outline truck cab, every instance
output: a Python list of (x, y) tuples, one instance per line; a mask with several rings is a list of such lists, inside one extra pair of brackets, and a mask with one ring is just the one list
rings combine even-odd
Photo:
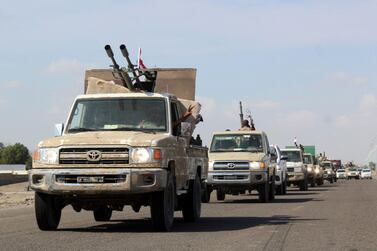
[(336, 179), (335, 168), (332, 162), (330, 161), (323, 161), (321, 164), (322, 169), (323, 167), (324, 173), (324, 179), (330, 181), (328, 182), (333, 183)]
[(308, 190), (308, 177), (307, 170), (304, 164), (303, 153), (301, 149), (297, 148), (285, 148), (287, 149), (282, 149), (282, 154), (286, 156), (287, 156), (287, 161), (288, 181), (288, 185), (292, 184), (298, 186), (301, 191), (305, 191)]
[(89, 94), (78, 96), (75, 100), (65, 125), (56, 137), (45, 139), (39, 143), (38, 148), (33, 157), (33, 167), (29, 175), (30, 186), (35, 192), (35, 207), (38, 225), (41, 230), (53, 230), (57, 228), (60, 220), (61, 210), (69, 204), (78, 212), (83, 209), (93, 211), (95, 221), (109, 221), (113, 210), (123, 210), (123, 206), (130, 205), (136, 213), (143, 206), (150, 206), (153, 225), (156, 230), (170, 231), (174, 218), (174, 211), (182, 210), (185, 221), (196, 221), (200, 216), (200, 198), (202, 183), (207, 179), (208, 161), (207, 148), (190, 144), (190, 126), (186, 123), (179, 123), (180, 112), (179, 100), (173, 95), (155, 93), (140, 92), (134, 93)]
[(230, 194), (234, 195), (243, 194), (247, 191), (257, 190), (259, 194), (259, 200), (262, 202), (267, 202), (274, 199), (275, 193), (275, 177), (277, 156), (270, 151), (269, 143), (266, 133), (262, 131), (257, 131), (248, 130), (244, 131), (232, 131), (216, 132), (213, 134), (209, 152), (209, 161), (208, 184), (211, 188), (216, 190), (218, 200), (224, 200), (226, 194)]

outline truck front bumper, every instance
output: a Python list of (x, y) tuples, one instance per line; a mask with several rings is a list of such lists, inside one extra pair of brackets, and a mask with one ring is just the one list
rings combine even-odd
[(293, 182), (300, 181), (305, 179), (305, 177), (304, 173), (294, 173), (290, 172), (289, 174), (288, 172), (288, 182)]
[(31, 189), (41, 192), (53, 194), (137, 194), (164, 190), (167, 179), (167, 171), (161, 168), (131, 169), (112, 169), (103, 168), (99, 169), (32, 169), (29, 174), (29, 181)]
[(260, 171), (238, 172), (220, 172), (217, 171), (213, 172), (209, 172), (208, 175), (207, 183), (215, 187), (226, 186), (234, 186), (241, 187), (239, 186), (249, 187), (255, 184), (259, 184), (268, 182), (268, 173), (264, 171)]

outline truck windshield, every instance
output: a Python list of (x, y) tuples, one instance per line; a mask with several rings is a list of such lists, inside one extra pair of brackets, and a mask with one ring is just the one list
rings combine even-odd
[(312, 161), (311, 155), (304, 155), (304, 164), (313, 164)]
[(164, 99), (153, 98), (108, 98), (104, 99), (89, 99), (77, 100), (67, 126), (67, 132), (100, 131), (151, 131), (167, 131), (167, 123), (165, 103)]
[(302, 161), (300, 151), (284, 151), (283, 149), (282, 154), (283, 155), (287, 156), (287, 162), (300, 162)]
[(323, 167), (328, 169), (331, 168), (332, 168), (332, 167), (331, 163), (323, 163)]
[(233, 135), (215, 135), (212, 141), (210, 151), (213, 152), (263, 152), (263, 146), (262, 139), (261, 135), (257, 134), (237, 134)]

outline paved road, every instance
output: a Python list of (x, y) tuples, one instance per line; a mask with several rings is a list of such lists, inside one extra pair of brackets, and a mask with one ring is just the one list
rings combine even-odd
[(149, 211), (146, 207), (141, 213), (135, 215), (129, 207), (125, 211), (115, 213), (110, 223), (96, 223), (90, 212), (75, 213), (70, 207), (64, 209), (60, 226), (58, 231), (50, 232), (39, 231), (35, 223), (33, 207), (6, 209), (0, 209), (0, 250), (167, 250), (377, 250), (377, 180), (350, 180), (331, 184), (327, 183), (323, 186), (314, 188), (306, 192), (301, 192), (294, 188), (289, 189), (289, 194), (285, 196), (278, 196), (275, 202), (267, 204), (258, 204), (256, 195), (228, 196), (224, 202), (217, 202), (213, 196), (211, 203), (203, 205), (202, 219), (197, 223), (186, 224), (182, 221), (181, 214), (176, 213), (175, 225), (172, 232), (166, 233), (153, 233), (149, 219)]

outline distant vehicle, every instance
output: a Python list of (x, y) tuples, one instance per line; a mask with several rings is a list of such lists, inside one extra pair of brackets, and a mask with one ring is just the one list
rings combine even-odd
[(337, 169), (336, 175), (337, 179), (345, 179), (347, 178), (347, 174), (345, 169), (339, 169), (338, 171)]
[(288, 181), (288, 185), (293, 184), (293, 185), (297, 185), (299, 187), (300, 191), (307, 191), (308, 189), (308, 181), (307, 170), (303, 162), (303, 152), (298, 148), (286, 148), (281, 151), (283, 155), (287, 156), (287, 163)]
[(324, 179), (330, 181), (328, 182), (332, 183), (337, 180), (335, 175), (333, 163), (330, 161), (323, 161), (321, 164), (322, 167), (324, 171)]
[(350, 179), (359, 179), (360, 177), (359, 171), (355, 168), (349, 168), (348, 172), (347, 173), (347, 177), (348, 181)]
[(367, 168), (366, 168), (362, 170), (361, 175), (361, 179), (372, 179), (371, 169)]
[(304, 163), (306, 167), (308, 176), (308, 181), (311, 185), (311, 187), (315, 187), (316, 183), (315, 176), (314, 156), (313, 156), (309, 153), (304, 153), (303, 157)]
[(275, 154), (276, 154), (277, 158), (277, 164), (275, 184), (276, 188), (276, 194), (281, 195), (283, 195), (287, 193), (287, 188), (288, 176), (286, 163), (287, 157), (283, 155), (282, 154), (279, 147), (276, 145), (270, 145), (271, 149), (270, 151)]

